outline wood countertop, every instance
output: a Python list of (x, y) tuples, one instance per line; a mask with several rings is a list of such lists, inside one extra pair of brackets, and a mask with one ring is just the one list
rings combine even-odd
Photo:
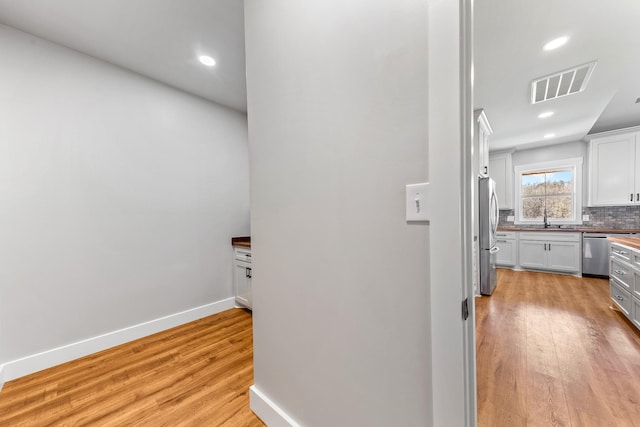
[(231, 242), (232, 246), (236, 246), (240, 247), (251, 248), (251, 237), (249, 236), (245, 236), (243, 237), (232, 237)]
[(608, 237), (607, 240), (630, 247), (637, 250), (640, 250), (640, 238), (624, 237)]
[(618, 233), (623, 234), (636, 233), (640, 233), (640, 229), (620, 229), (600, 228), (596, 229), (592, 228), (540, 228), (514, 227), (498, 227), (497, 231), (510, 232), (564, 232), (597, 233)]

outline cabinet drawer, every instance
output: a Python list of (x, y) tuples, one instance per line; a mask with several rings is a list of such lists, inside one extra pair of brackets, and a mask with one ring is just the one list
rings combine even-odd
[(630, 293), (632, 288), (633, 282), (633, 272), (631, 267), (627, 264), (620, 261), (615, 257), (610, 257), (610, 269), (609, 273), (610, 277), (617, 279), (624, 288)]
[(496, 237), (497, 239), (510, 240), (514, 240), (516, 237), (516, 232), (509, 232), (501, 231), (497, 231), (496, 233)]
[(621, 310), (627, 317), (631, 316), (632, 303), (632, 299), (630, 293), (624, 290), (617, 280), (612, 278), (610, 281), (610, 296), (612, 300)]
[(240, 261), (251, 262), (251, 249), (246, 248), (234, 247), (234, 257), (235, 259)]
[(611, 243), (611, 256), (620, 261), (627, 262), (631, 262), (632, 257), (633, 253), (627, 248), (615, 243)]
[(640, 329), (640, 300), (636, 298), (632, 298), (631, 320), (636, 327)]
[(520, 232), (519, 235), (520, 240), (525, 240), (566, 242), (580, 242), (581, 237), (581, 233), (573, 232)]

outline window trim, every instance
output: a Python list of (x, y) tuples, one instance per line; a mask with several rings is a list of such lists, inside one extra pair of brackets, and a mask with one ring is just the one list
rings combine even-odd
[(574, 178), (573, 195), (574, 206), (573, 207), (573, 218), (561, 220), (557, 219), (553, 219), (553, 224), (560, 225), (578, 225), (582, 224), (582, 183), (583, 161), (583, 157), (577, 157), (560, 160), (520, 165), (514, 167), (515, 213), (514, 224), (523, 225), (542, 225), (541, 220), (527, 220), (521, 218), (522, 210), (521, 183), (523, 174), (534, 172), (543, 172), (561, 168), (568, 169), (572, 169)]

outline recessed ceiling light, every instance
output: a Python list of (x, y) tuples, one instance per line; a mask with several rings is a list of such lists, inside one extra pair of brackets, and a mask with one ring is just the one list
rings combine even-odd
[(553, 50), (562, 46), (567, 42), (569, 38), (567, 36), (563, 36), (550, 41), (546, 44), (544, 45), (543, 49), (546, 51)]
[(216, 61), (212, 57), (204, 55), (203, 55), (199, 57), (199, 61), (203, 64), (211, 67), (216, 65)]
[(553, 114), (554, 116), (554, 112), (550, 111), (546, 111), (548, 112), (544, 112), (538, 115), (539, 118), (547, 118), (552, 116)]
[(547, 139), (555, 137), (555, 134), (554, 133), (548, 133), (550, 134), (546, 134), (545, 133), (544, 138)]

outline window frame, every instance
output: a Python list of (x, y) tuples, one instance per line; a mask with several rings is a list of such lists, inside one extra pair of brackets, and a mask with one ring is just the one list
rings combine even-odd
[(583, 161), (583, 157), (577, 157), (560, 160), (520, 165), (514, 167), (515, 212), (515, 219), (514, 224), (521, 225), (543, 225), (540, 219), (531, 220), (522, 218), (523, 207), (522, 188), (522, 175), (530, 173), (539, 173), (555, 171), (559, 169), (571, 169), (574, 178), (572, 195), (573, 203), (573, 214), (571, 219), (552, 219), (553, 224), (558, 225), (578, 225), (582, 224), (582, 183)]

